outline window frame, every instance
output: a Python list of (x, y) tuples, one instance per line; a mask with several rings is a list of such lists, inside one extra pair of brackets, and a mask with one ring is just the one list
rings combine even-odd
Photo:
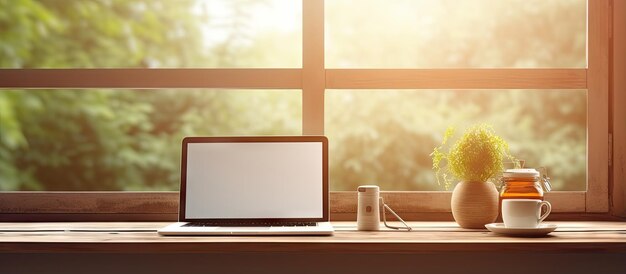
[[(0, 69), (0, 88), (228, 88), (251, 89), (298, 89), (302, 91), (302, 135), (324, 135), (324, 97), (326, 89), (588, 89), (587, 191), (559, 191), (546, 194), (546, 199), (553, 202), (553, 212), (580, 214), (609, 213), (609, 62), (610, 19), (612, 0), (588, 0), (587, 68), (563, 69), (326, 69), (324, 62), (324, 0), (303, 0), (303, 43), (302, 68), (286, 69), (57, 69)], [(0, 192), (0, 220), (175, 220), (178, 207), (178, 192)], [(450, 192), (404, 191), (387, 191), (382, 194), (391, 206), (408, 219), (446, 219), (450, 217)], [(356, 216), (356, 192), (333, 192), (330, 197), (331, 219), (336, 220), (354, 220)]]

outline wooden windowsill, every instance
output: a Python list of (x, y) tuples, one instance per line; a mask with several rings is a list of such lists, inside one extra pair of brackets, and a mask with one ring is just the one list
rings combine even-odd
[(306, 236), (188, 237), (160, 237), (155, 230), (168, 224), (160, 222), (104, 223), (0, 223), (0, 253), (252, 253), (259, 252), (334, 253), (428, 253), (451, 252), (545, 252), (572, 253), (585, 252), (626, 253), (626, 222), (582, 222), (549, 222), (559, 225), (558, 229), (547, 237), (539, 238), (519, 238), (502, 236), (483, 230), (473, 230), (461, 229), (453, 222), (410, 222), (413, 232), (385, 230), (377, 232), (364, 232), (356, 231), (355, 222), (332, 222), (336, 230), (334, 236), (310, 237)]

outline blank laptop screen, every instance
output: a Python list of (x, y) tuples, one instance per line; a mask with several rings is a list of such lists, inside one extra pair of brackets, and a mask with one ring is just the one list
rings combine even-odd
[(323, 144), (319, 142), (259, 142), (247, 143), (239, 142), (235, 143), (188, 143), (187, 154), (185, 217), (189, 219), (214, 219), (322, 218), (323, 214)]

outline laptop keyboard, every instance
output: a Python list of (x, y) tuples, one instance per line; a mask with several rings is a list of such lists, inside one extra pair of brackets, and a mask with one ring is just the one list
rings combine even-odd
[(217, 222), (190, 222), (182, 226), (185, 227), (217, 227), (215, 226), (224, 227), (286, 227), (307, 226), (317, 226), (317, 222), (282, 222), (278, 223), (274, 222)]

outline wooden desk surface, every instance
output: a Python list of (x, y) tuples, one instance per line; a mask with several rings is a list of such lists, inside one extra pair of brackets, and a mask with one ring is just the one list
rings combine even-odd
[(473, 230), (461, 229), (453, 222), (409, 222), (414, 229), (412, 232), (385, 230), (377, 232), (357, 232), (355, 222), (332, 222), (336, 230), (334, 236), (256, 236), (164, 237), (158, 236), (155, 230), (169, 223), (145, 222), (121, 223), (117, 222), (97, 223), (79, 223), (0, 223), (0, 253), (208, 253), (239, 253), (274, 252), (323, 253), (427, 253), (450, 252), (534, 252), (570, 253), (587, 252), (626, 253), (626, 222), (548, 222), (559, 225), (558, 229), (547, 237), (537, 238), (522, 238), (502, 236), (485, 230)]

